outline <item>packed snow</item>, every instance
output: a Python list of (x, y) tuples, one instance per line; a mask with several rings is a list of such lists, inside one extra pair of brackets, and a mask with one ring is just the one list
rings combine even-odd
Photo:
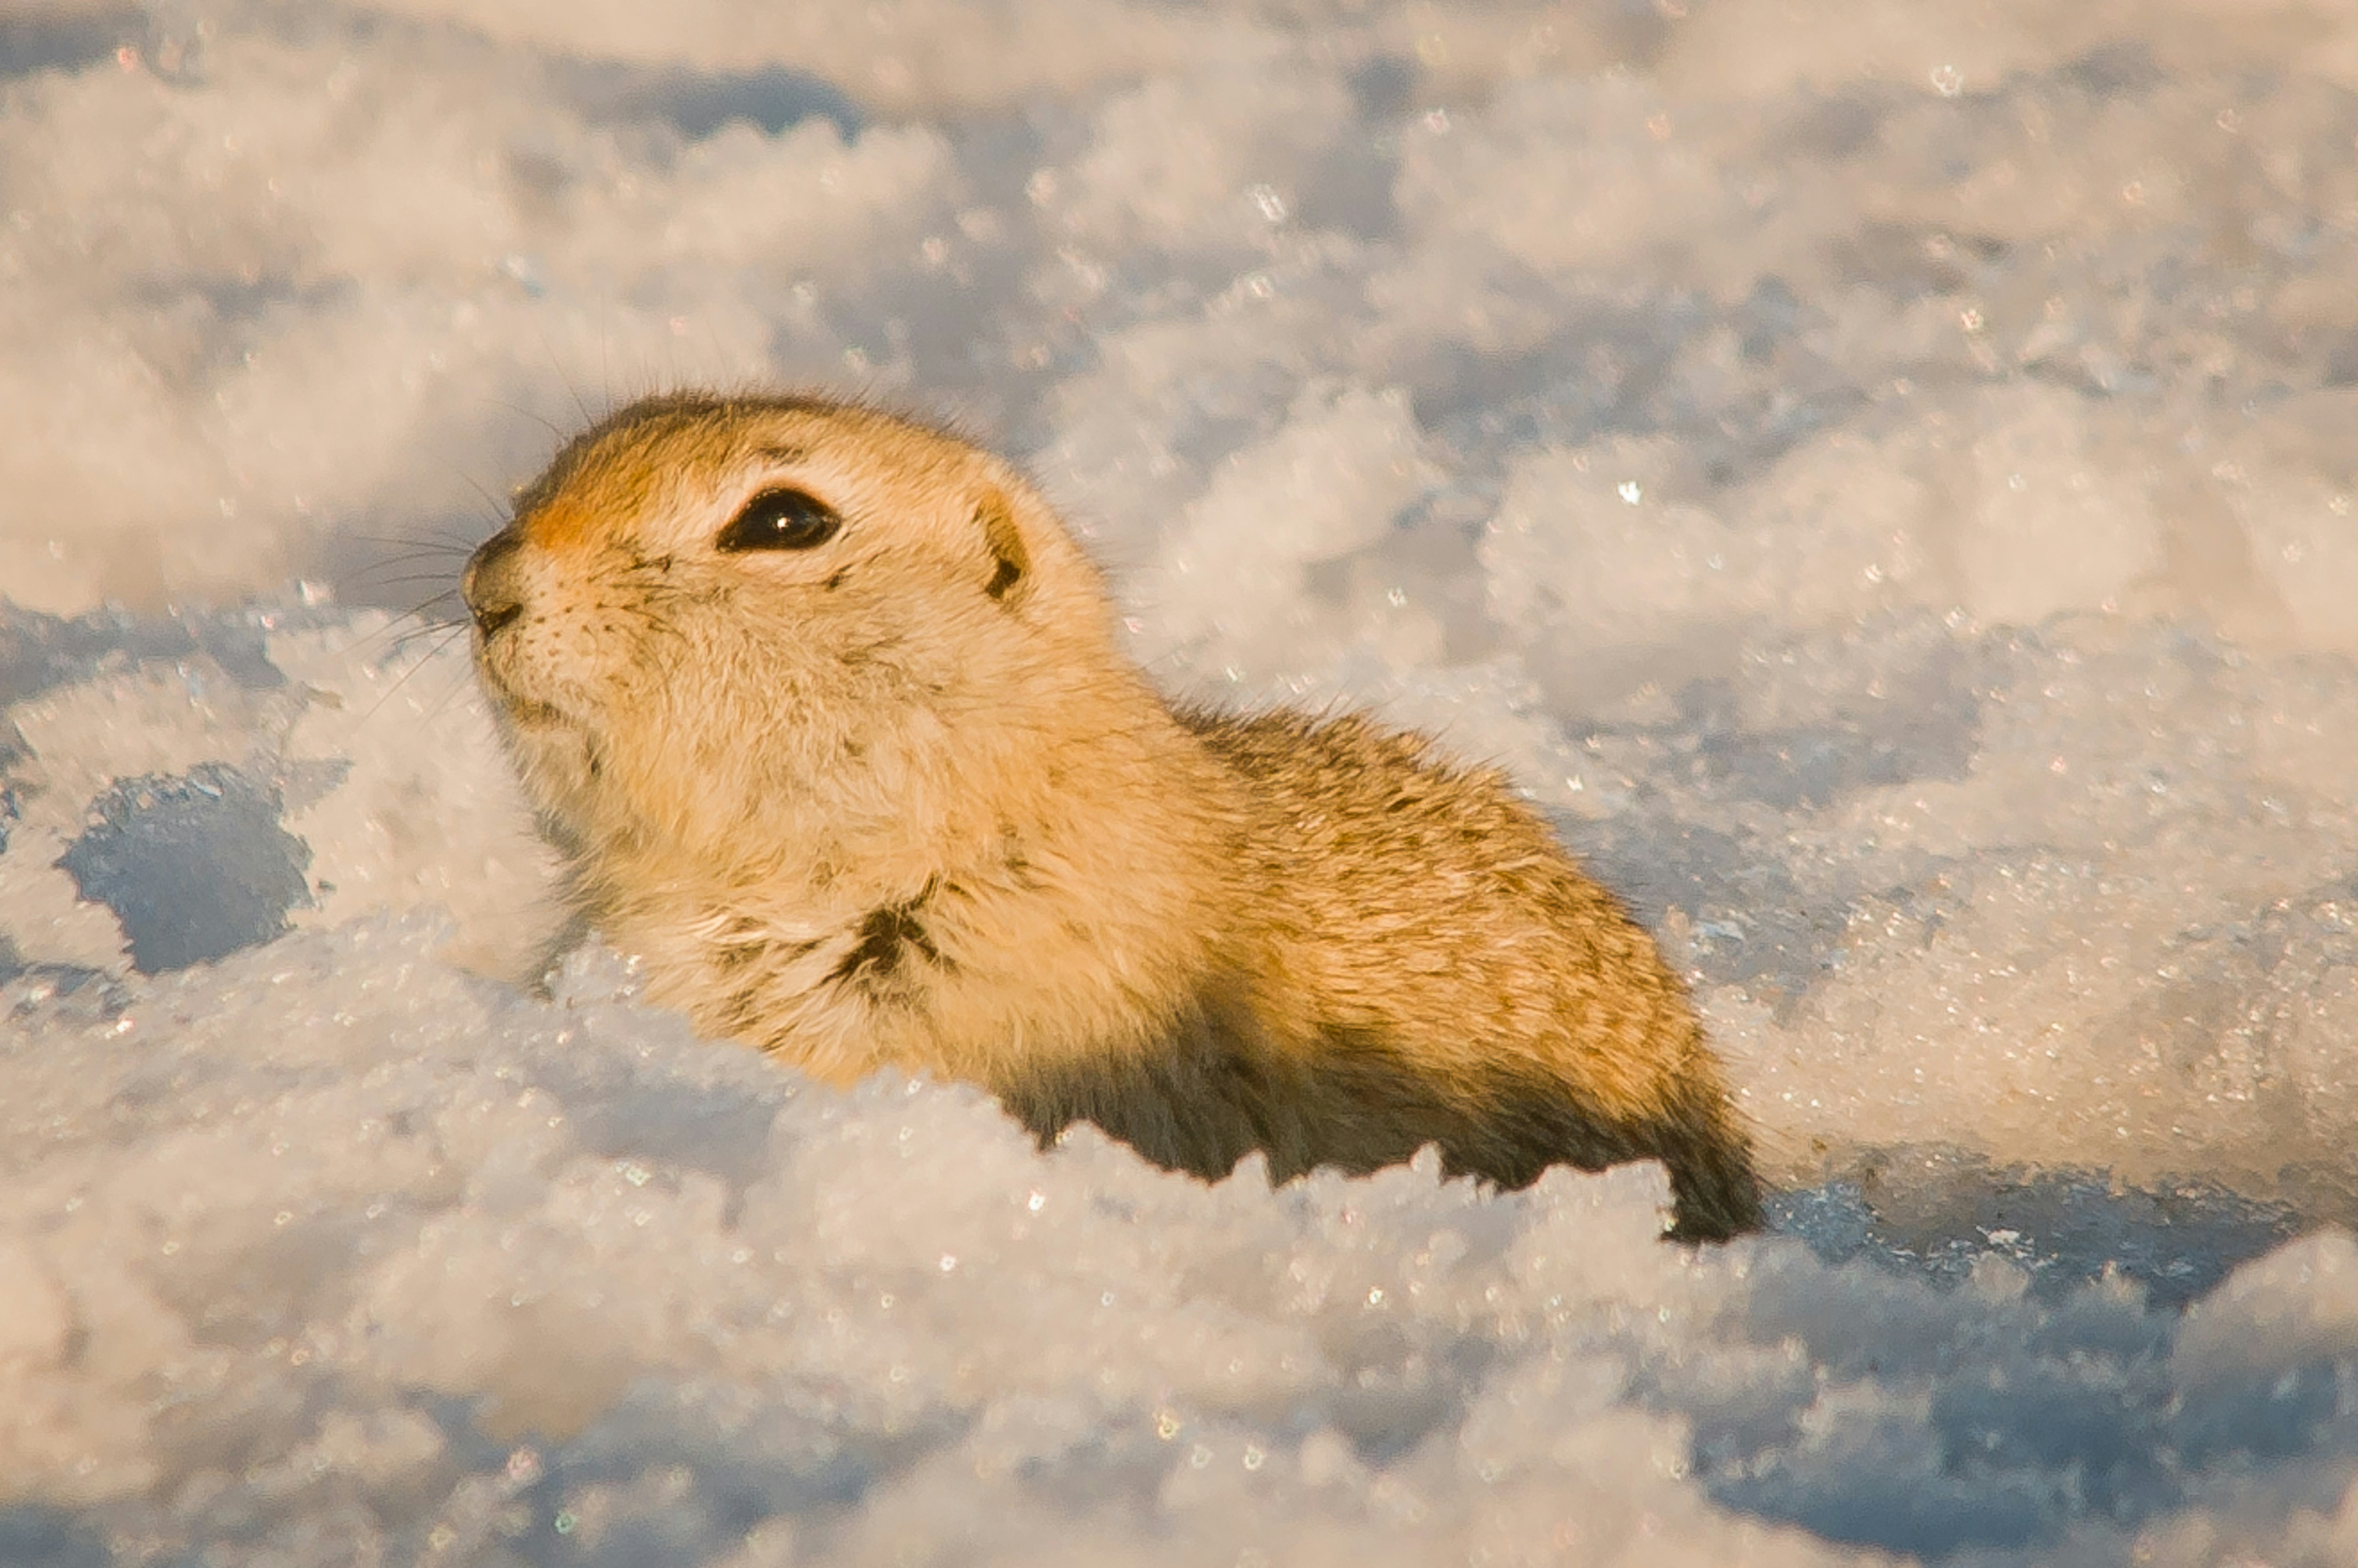
[[(2358, 1554), (2358, 12), (2342, 0), (881, 0), (860, 5), (488, 0), (12, 0), (0, 19), (0, 1563), (2348, 1563)], [(694, 383), (849, 391), (953, 422), (1027, 463), (1115, 575), (1136, 654), (1177, 696), (1377, 711), (1507, 768), (1688, 970), (1778, 1187), (1769, 1235), (1695, 1251), (1659, 1240), (1666, 1184), (1650, 1164), (1495, 1195), (1411, 1167), (1271, 1189), (1258, 1161), (1208, 1187), (1085, 1130), (1043, 1153), (975, 1089), (886, 1078), (841, 1095), (639, 1003), (631, 960), (577, 931), (467, 667), (456, 568), (566, 432), (641, 392)]]

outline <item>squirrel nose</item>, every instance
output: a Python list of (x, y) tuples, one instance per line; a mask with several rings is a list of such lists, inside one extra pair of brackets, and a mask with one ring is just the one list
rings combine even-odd
[(461, 592), (479, 633), (487, 641), (522, 615), (524, 607), (511, 564), (523, 541), (512, 526), (486, 540), (471, 556), (461, 577)]

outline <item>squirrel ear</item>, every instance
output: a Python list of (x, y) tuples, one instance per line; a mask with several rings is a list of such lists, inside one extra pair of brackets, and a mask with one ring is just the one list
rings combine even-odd
[(985, 591), (994, 600), (1005, 605), (1020, 598), (1031, 574), (1031, 560), (1006, 496), (997, 487), (988, 487), (977, 503), (974, 518), (980, 527), (994, 568)]

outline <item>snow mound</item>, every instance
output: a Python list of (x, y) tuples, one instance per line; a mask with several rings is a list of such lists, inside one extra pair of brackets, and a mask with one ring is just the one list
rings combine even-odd
[[(421, 0), (35, 0), (0, 20), (0, 1556), (21, 1563), (1495, 1562), (2339, 1563), (2358, 1555), (2358, 16), (2338, 0), (2178, 0), (2142, 8), (1719, 0), (1636, 5), (882, 0), (858, 7)], [(451, 591), (457, 568), (565, 433), (642, 391), (685, 384), (811, 385), (911, 406), (1025, 460), (1112, 571), (1135, 652), (1176, 697), (1374, 709), (1507, 768), (1688, 970), (1779, 1188), (1770, 1234), (1703, 1253), (1665, 1246), (1650, 1166), (1489, 1195), (1414, 1167), (1270, 1190), (1258, 1164), (1207, 1188), (1085, 1132), (1043, 1152), (970, 1088), (882, 1080), (837, 1095), (640, 1004), (627, 958), (583, 942), (469, 676)]]

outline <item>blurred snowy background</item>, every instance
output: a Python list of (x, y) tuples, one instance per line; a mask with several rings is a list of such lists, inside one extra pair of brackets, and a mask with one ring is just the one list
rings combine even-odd
[[(860, 5), (603, 0), (3, 0), (0, 84), (0, 1563), (2344, 1563), (2358, 1557), (2358, 10), (2343, 0), (878, 0)], [(883, 1082), (838, 1097), (634, 1003), (628, 967), (592, 946), (535, 990), (551, 871), (441, 619), (457, 564), (567, 430), (636, 393), (696, 381), (861, 390), (953, 421), (1027, 460), (1120, 578), (1138, 654), (1175, 693), (1373, 708), (1510, 767), (1689, 968), (1782, 1190), (1775, 1235), (1693, 1256), (1660, 1244), (1650, 1167), (1487, 1198), (1422, 1167), (1269, 1192), (1257, 1168), (1208, 1190), (1087, 1135), (1044, 1157), (972, 1091)]]

